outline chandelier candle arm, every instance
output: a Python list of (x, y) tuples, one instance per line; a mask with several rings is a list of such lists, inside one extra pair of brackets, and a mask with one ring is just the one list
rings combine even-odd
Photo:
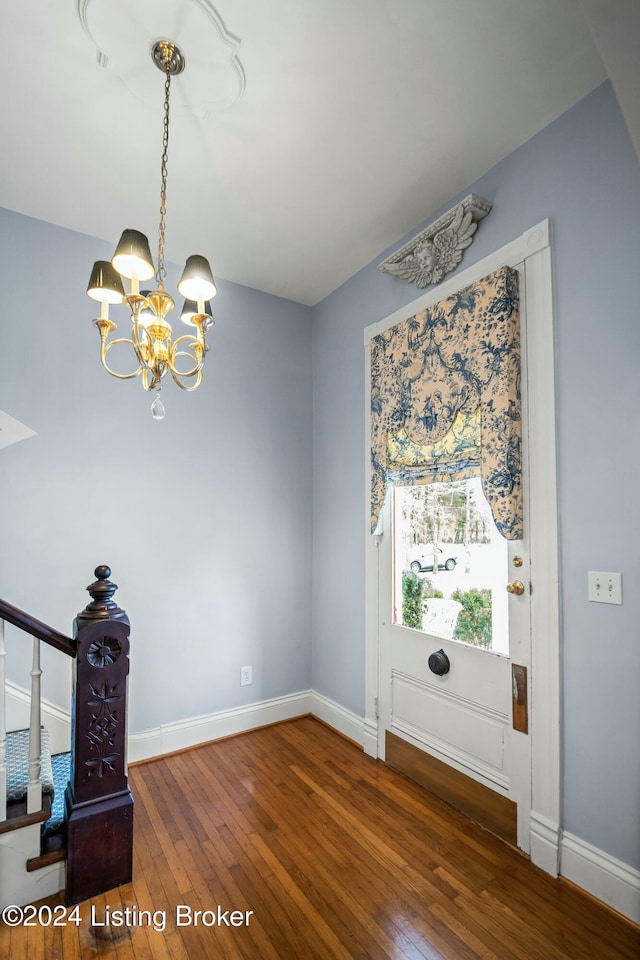
[(110, 330), (115, 328), (116, 325), (111, 321), (98, 319), (93, 321), (100, 331), (101, 342), (100, 357), (103, 368), (112, 376), (121, 380), (134, 379), (141, 371), (143, 366), (138, 366), (133, 372), (125, 374), (120, 374), (110, 369), (106, 359), (108, 351), (117, 344), (122, 343), (127, 343), (131, 346), (131, 340), (123, 338), (118, 338), (113, 340), (107, 344), (106, 339)]
[[(170, 98), (171, 78), (185, 69), (185, 58), (177, 45), (168, 40), (161, 40), (154, 44), (151, 52), (155, 64), (165, 74), (165, 87), (161, 171), (160, 218), (159, 225), (157, 270), (154, 266), (147, 237), (139, 231), (128, 228), (124, 230), (111, 261), (99, 261), (94, 264), (87, 290), (87, 295), (101, 303), (101, 316), (92, 322), (99, 330), (101, 342), (100, 357), (102, 365), (109, 374), (119, 379), (130, 379), (142, 374), (142, 389), (158, 391), (151, 408), (155, 420), (164, 417), (164, 406), (158, 397), (163, 378), (169, 373), (176, 384), (183, 390), (192, 391), (200, 387), (204, 358), (209, 349), (206, 343), (206, 331), (214, 324), (209, 301), (217, 294), (210, 263), (201, 255), (189, 255), (178, 285), (179, 291), (187, 298), (180, 318), (196, 329), (195, 334), (185, 334), (172, 341), (172, 329), (167, 317), (174, 308), (174, 301), (164, 288), (166, 273), (164, 257)], [(139, 365), (133, 373), (119, 374), (110, 369), (106, 360), (109, 349), (119, 343), (127, 343), (132, 348)], [(132, 324), (131, 339), (119, 338), (107, 342), (116, 325), (109, 317), (109, 306), (112, 302), (128, 305)], [(156, 291), (140, 290), (140, 283), (155, 277), (157, 287)], [(192, 365), (185, 371), (178, 370), (178, 360), (187, 357)], [(129, 280), (130, 292), (125, 294), (122, 278)]]
[[(189, 378), (195, 376), (201, 369), (203, 365), (205, 349), (204, 345), (190, 335), (184, 335), (176, 340), (172, 346), (171, 353), (171, 372), (174, 377), (185, 378)], [(186, 371), (178, 370), (176, 361), (180, 357), (187, 357), (192, 363), (192, 367)], [(193, 352), (177, 349), (185, 341)]]
[(174, 381), (183, 391), (188, 392), (192, 392), (197, 389), (200, 385), (202, 378), (202, 370), (199, 370), (196, 377), (196, 380), (193, 385), (186, 385), (174, 374), (172, 374)]
[(143, 309), (147, 304), (146, 296), (142, 295), (136, 295), (132, 294), (125, 298), (131, 311), (132, 329), (132, 344), (142, 370), (149, 369), (149, 348), (146, 322), (142, 321), (141, 316)]

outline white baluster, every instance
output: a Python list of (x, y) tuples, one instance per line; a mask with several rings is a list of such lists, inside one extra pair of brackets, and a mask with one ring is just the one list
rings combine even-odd
[(33, 638), (33, 657), (31, 675), (31, 697), (29, 747), (29, 784), (27, 794), (27, 814), (40, 811), (42, 807), (41, 760), (41, 691), (40, 642), (37, 638)]
[(0, 617), (0, 821), (4, 821), (6, 816), (7, 775), (6, 760), (6, 711), (5, 688), (5, 660), (6, 654), (4, 636), (4, 620)]

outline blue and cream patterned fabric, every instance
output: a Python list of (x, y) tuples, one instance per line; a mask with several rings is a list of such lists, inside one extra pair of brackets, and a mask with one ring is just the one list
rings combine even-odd
[(44, 836), (55, 833), (65, 820), (65, 792), (70, 776), (70, 753), (54, 755), (51, 759), (55, 788), (50, 819), (43, 824), (42, 831)]
[(389, 481), (396, 485), (414, 485), (465, 479), (479, 475), (481, 459), (480, 430), (480, 408), (470, 413), (458, 412), (451, 428), (441, 440), (429, 445), (419, 445), (410, 440), (402, 428), (395, 433), (389, 432), (387, 436), (387, 476)]
[[(7, 801), (20, 800), (26, 796), (29, 783), (29, 729), (7, 732)], [(41, 754), (41, 776), (43, 795), (54, 793), (54, 783), (49, 744), (49, 732), (42, 727)]]
[(479, 474), (498, 529), (507, 540), (522, 539), (519, 292), (517, 270), (505, 267), (373, 338), (371, 345), (371, 415), (372, 533), (377, 528), (388, 485), (422, 483), (466, 478)]

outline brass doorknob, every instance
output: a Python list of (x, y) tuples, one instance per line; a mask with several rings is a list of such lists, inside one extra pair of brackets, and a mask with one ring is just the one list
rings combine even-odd
[(515, 595), (522, 595), (525, 591), (525, 587), (523, 583), (519, 580), (515, 580), (515, 581), (508, 583), (506, 588), (509, 593)]

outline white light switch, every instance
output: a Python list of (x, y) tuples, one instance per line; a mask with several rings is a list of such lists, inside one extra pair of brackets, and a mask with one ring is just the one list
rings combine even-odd
[(621, 577), (621, 573), (611, 572), (602, 572), (588, 571), (588, 599), (591, 601), (614, 604), (622, 604)]

